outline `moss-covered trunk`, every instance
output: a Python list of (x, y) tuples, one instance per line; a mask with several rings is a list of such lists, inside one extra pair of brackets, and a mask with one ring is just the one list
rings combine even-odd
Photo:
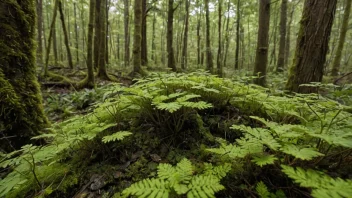
[(0, 89), (0, 149), (7, 151), (17, 148), (29, 142), (31, 136), (39, 134), (42, 129), (48, 125), (48, 121), (43, 111), (41, 94), (36, 76), (35, 59), (35, 46), (34, 42), (35, 38), (35, 8), (33, 0), (24, 0), (20, 1), (6, 0), (1, 0), (0, 5)]
[(172, 71), (176, 71), (175, 59), (174, 55), (173, 42), (173, 26), (174, 10), (175, 12), (173, 5), (174, 0), (169, 0), (168, 3), (168, 9), (167, 28), (167, 45), (168, 63), (168, 67), (172, 69)]
[(141, 46), (142, 34), (141, 36), (142, 30), (142, 1), (140, 0), (135, 0), (134, 9), (134, 15), (135, 13), (134, 22), (134, 32), (133, 55), (133, 72), (136, 73), (140, 73), (141, 71)]
[(205, 0), (204, 3), (206, 14), (206, 51), (207, 67), (206, 67), (208, 71), (210, 71), (212, 74), (214, 66), (213, 65), (213, 58), (211, 46), (210, 37), (210, 24), (209, 7), (209, 0)]
[(284, 71), (285, 59), (286, 38), (287, 17), (287, 5), (288, 1), (286, 0), (282, 0), (280, 18), (280, 37), (279, 50), (278, 61), (277, 65), (276, 72), (282, 72)]
[(259, 11), (259, 21), (258, 36), (257, 43), (256, 58), (254, 72), (255, 77), (259, 72), (259, 78), (255, 79), (253, 83), (264, 86), (266, 82), (266, 71), (268, 59), (269, 36), (270, 20), (270, 7), (271, 1), (269, 0), (260, 0)]
[(60, 19), (62, 23), (62, 27), (64, 34), (64, 41), (67, 53), (67, 58), (69, 63), (69, 67), (72, 69), (73, 69), (73, 65), (72, 56), (69, 44), (69, 41), (68, 32), (66, 28), (64, 16), (62, 8), (62, 4), (61, 0), (58, 0), (58, 6), (60, 14)]
[(98, 31), (100, 31), (99, 47), (98, 66), (98, 77), (104, 80), (110, 80), (110, 79), (107, 73), (106, 66), (106, 52), (107, 54), (106, 47), (106, 34), (107, 36), (106, 28), (107, 24), (106, 19), (106, 0), (101, 0), (100, 3), (100, 14), (95, 16), (101, 18), (99, 19), (100, 25), (100, 29), (96, 29), (96, 33)]
[(314, 92), (316, 88), (300, 86), (302, 84), (306, 84), (312, 82), (321, 82), (322, 80), (324, 67), (326, 60), (326, 55), (328, 51), (329, 38), (330, 36), (335, 12), (336, 8), (337, 0), (306, 0), (304, 6), (298, 38), (297, 39), (296, 50), (293, 64), (290, 70), (290, 75), (285, 89), (295, 92), (306, 93)]
[(345, 41), (347, 32), (349, 28), (348, 27), (349, 19), (351, 8), (352, 0), (347, 0), (347, 2), (343, 18), (342, 26), (340, 30), (340, 34), (339, 41), (337, 49), (335, 58), (334, 59), (332, 72), (332, 76), (337, 76), (339, 72), (340, 68), (340, 65), (342, 57), (342, 53), (344, 46)]

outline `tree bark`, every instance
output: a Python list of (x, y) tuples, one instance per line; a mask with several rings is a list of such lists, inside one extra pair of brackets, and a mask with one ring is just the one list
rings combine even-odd
[(240, 40), (240, 0), (237, 0), (237, 9), (236, 14), (237, 18), (236, 25), (236, 44), (235, 61), (235, 70), (239, 69), (239, 56)]
[[(200, 65), (201, 63), (201, 42), (200, 44), (201, 40), (200, 30), (201, 24), (201, 14), (198, 14), (197, 19), (197, 31), (196, 29), (197, 33), (197, 65)], [(196, 4), (197, 4), (198, 7), (201, 7), (201, 5), (199, 5), (199, 0), (197, 0)]]
[(205, 5), (206, 17), (206, 52), (207, 66), (207, 70), (213, 73), (213, 60), (211, 47), (210, 36), (210, 25), (209, 8), (209, 0), (204, 0)]
[(88, 70), (87, 77), (87, 87), (92, 88), (94, 88), (95, 84), (94, 74), (93, 61), (93, 40), (94, 22), (95, 2), (97, 1), (93, 0), (90, 0), (89, 16), (88, 33), (87, 52), (87, 72)]
[(95, 5), (95, 30), (97, 31), (94, 31), (94, 61), (93, 63), (95, 70), (98, 70), (99, 64), (99, 57), (100, 45), (101, 31), (100, 31), (102, 27), (101, 26), (101, 21), (100, 23), (101, 17), (100, 18), (101, 5), (101, 0), (96, 0)]
[(97, 76), (102, 79), (105, 80), (110, 80), (110, 79), (107, 73), (106, 66), (106, 34), (107, 36), (106, 28), (107, 24), (106, 17), (106, 0), (101, 0), (100, 3), (100, 15), (97, 17), (101, 18), (99, 19), (100, 25), (100, 29), (95, 29), (98, 31), (100, 31), (99, 45), (99, 49), (98, 68), (98, 72)]
[(141, 64), (144, 66), (146, 66), (148, 62), (147, 51), (147, 0), (141, 0), (142, 2), (142, 33), (141, 56)]
[(37, 12), (37, 62), (40, 64), (44, 63), (43, 62), (43, 37), (42, 39), (43, 33), (43, 11), (42, 13), (43, 7), (43, 0), (37, 0), (37, 6), (36, 4)]
[(340, 31), (340, 35), (337, 49), (335, 57), (333, 62), (332, 75), (333, 76), (337, 76), (339, 73), (341, 60), (342, 58), (342, 53), (344, 46), (345, 41), (346, 39), (346, 35), (348, 30), (348, 26), (349, 18), (351, 10), (351, 6), (352, 0), (345, 0), (347, 1), (345, 11), (343, 17), (342, 27), (341, 27)]
[[(35, 5), (33, 0), (11, 1), (13, 0), (2, 0), (0, 3), (0, 83), (0, 125), (3, 130), (0, 132), (0, 149), (6, 152), (10, 152), (20, 148), (22, 146), (30, 143), (30, 138), (41, 133), (39, 132), (49, 125), (49, 123), (44, 113), (40, 88), (36, 75), (35, 44), (35, 26), (36, 22), (35, 13)], [(15, 136), (15, 138), (9, 139), (8, 136)]]
[(153, 16), (153, 20), (152, 29), (153, 27), (152, 34), (152, 53), (151, 57), (155, 64), (157, 63), (157, 59), (155, 54), (156, 48), (155, 39), (156, 35), (155, 37), (156, 31), (155, 32), (156, 28), (156, 13), (155, 11)]
[(270, 17), (270, 8), (271, 0), (260, 0), (259, 11), (259, 20), (258, 37), (257, 41), (256, 58), (254, 71), (254, 75), (257, 76), (258, 74), (258, 78), (254, 80), (254, 83), (263, 86), (266, 84), (266, 73), (268, 58), (268, 49), (269, 45), (268, 41), (269, 39)]
[(225, 37), (225, 41), (226, 45), (224, 45), (225, 49), (224, 60), (224, 64), (223, 64), (226, 68), (227, 64), (228, 49), (229, 47), (229, 27), (230, 15), (230, 11), (231, 3), (232, 2), (228, 1), (227, 8), (227, 15), (226, 24)]
[(133, 53), (133, 72), (136, 73), (140, 74), (141, 72), (141, 55), (142, 35), (142, 19), (143, 15), (142, 8), (142, 1), (140, 0), (135, 0), (134, 9), (134, 34)]
[(286, 56), (285, 58), (286, 37), (286, 33), (287, 15), (287, 0), (282, 0), (281, 8), (280, 21), (280, 38), (279, 49), (278, 62), (276, 70), (276, 72), (283, 72), (284, 68), (285, 60)]
[(53, 15), (52, 20), (50, 27), (49, 35), (48, 40), (48, 45), (46, 50), (45, 63), (44, 72), (44, 76), (47, 76), (49, 72), (48, 69), (49, 58), (51, 45), (51, 40), (53, 36), (53, 31), (54, 33), (56, 19), (58, 6), (58, 0), (55, 0), (53, 11)]
[(174, 12), (173, 1), (175, 0), (169, 0), (168, 8), (168, 12), (167, 29), (167, 44), (168, 62), (168, 67), (172, 69), (172, 71), (176, 72), (176, 68), (175, 61), (173, 45), (173, 24)]
[(124, 0), (124, 37), (125, 41), (124, 45), (125, 45), (124, 59), (124, 63), (125, 67), (127, 67), (129, 66), (130, 54), (130, 47), (129, 24), (129, 0)]
[(317, 88), (311, 87), (305, 87), (299, 85), (315, 82), (321, 82), (322, 80), (324, 67), (326, 60), (326, 56), (328, 51), (329, 39), (330, 36), (336, 8), (337, 0), (306, 0), (304, 5), (300, 28), (297, 40), (295, 57), (293, 65), (290, 70), (290, 75), (286, 87), (290, 91), (302, 93), (308, 93), (315, 92)]
[(183, 39), (183, 47), (181, 63), (181, 67), (184, 71), (187, 67), (187, 63), (188, 61), (187, 58), (188, 42), (188, 38), (189, 20), (189, 11), (190, 1), (188, 0), (186, 0), (185, 4), (185, 27)]
[(78, 29), (77, 18), (76, 7), (76, 3), (74, 3), (74, 15), (75, 31), (75, 38), (76, 54), (76, 61), (78, 65), (79, 62), (79, 51), (78, 36)]
[(222, 59), (222, 34), (221, 30), (222, 26), (221, 21), (222, 23), (222, 0), (219, 0), (218, 3), (218, 45), (217, 62), (217, 73), (219, 77), (221, 77), (223, 76)]
[(60, 14), (60, 19), (62, 23), (62, 27), (64, 34), (64, 39), (67, 52), (67, 56), (69, 64), (69, 66), (72, 70), (73, 68), (72, 56), (71, 53), (69, 43), (68, 32), (67, 32), (65, 23), (64, 16), (62, 8), (62, 1), (60, 0), (58, 0), (58, 6)]

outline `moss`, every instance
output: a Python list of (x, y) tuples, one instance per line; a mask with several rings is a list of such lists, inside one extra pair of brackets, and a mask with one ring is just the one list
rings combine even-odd
[[(29, 141), (29, 137), (38, 134), (44, 127), (48, 126), (48, 121), (43, 112), (42, 99), (39, 85), (36, 78), (35, 57), (35, 47), (34, 36), (35, 32), (34, 27), (35, 23), (34, 0), (29, 0), (18, 1), (10, 0), (5, 0), (0, 2), (0, 49), (2, 49), (0, 55), (0, 79), (2, 87), (0, 93), (9, 97), (0, 99), (0, 109), (5, 111), (0, 111), (0, 120), (6, 123), (4, 136), (16, 136), (16, 142), (11, 142), (12, 146), (19, 147)], [(6, 150), (10, 149), (1, 142), (2, 147)]]

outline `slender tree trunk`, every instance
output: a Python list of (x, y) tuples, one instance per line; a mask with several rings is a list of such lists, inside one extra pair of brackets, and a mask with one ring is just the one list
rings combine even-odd
[(259, 21), (258, 36), (257, 43), (256, 58), (254, 71), (254, 75), (260, 77), (256, 79), (255, 78), (254, 83), (263, 86), (266, 84), (266, 73), (268, 58), (269, 37), (270, 19), (270, 8), (271, 0), (260, 0), (259, 11)]
[(188, 38), (189, 20), (189, 8), (190, 4), (189, 0), (186, 0), (185, 11), (185, 27), (183, 41), (183, 49), (182, 56), (181, 67), (184, 71), (187, 67), (187, 58), (188, 42)]
[(124, 40), (125, 38), (124, 42), (125, 46), (124, 53), (124, 63), (125, 67), (127, 67), (129, 66), (130, 54), (130, 47), (129, 24), (129, 0), (124, 0)]
[(296, 52), (293, 65), (290, 70), (290, 75), (286, 87), (290, 91), (302, 93), (308, 93), (316, 91), (316, 88), (310, 87), (300, 86), (301, 84), (305, 84), (313, 82), (321, 82), (322, 80), (324, 67), (326, 60), (326, 56), (328, 51), (329, 39), (330, 36), (336, 8), (337, 0), (306, 0), (304, 5), (300, 28), (297, 40), (296, 48)]
[(140, 63), (144, 66), (146, 66), (148, 62), (147, 51), (147, 0), (141, 0), (142, 2), (142, 39), (141, 59), (142, 63)]
[(213, 73), (213, 60), (211, 47), (210, 38), (210, 25), (209, 8), (209, 0), (204, 0), (205, 5), (206, 17), (206, 49), (207, 69), (209, 71), (212, 73)]
[(176, 72), (176, 68), (175, 61), (173, 45), (173, 24), (174, 12), (173, 1), (175, 0), (169, 0), (168, 8), (168, 12), (167, 29), (167, 44), (168, 62), (168, 67), (172, 69), (172, 71)]
[(100, 49), (101, 27), (101, 19), (100, 15), (101, 9), (101, 0), (96, 0), (95, 7), (95, 30), (97, 31), (94, 31), (94, 49), (93, 47), (94, 53), (94, 61), (93, 63), (95, 70), (98, 70), (99, 64), (99, 53)]
[(153, 16), (153, 20), (152, 29), (153, 27), (152, 34), (152, 55), (151, 57), (155, 64), (157, 63), (157, 59), (155, 55), (156, 48), (155, 39), (156, 35), (155, 37), (156, 32), (155, 30), (156, 26), (155, 28), (156, 24), (156, 13), (155, 11)]
[(77, 18), (76, 7), (76, 3), (74, 3), (74, 15), (75, 31), (75, 39), (76, 43), (75, 41), (76, 49), (76, 59), (78, 65), (79, 62), (79, 51), (78, 36), (78, 29)]
[(285, 63), (285, 56), (286, 38), (286, 34), (287, 16), (287, 5), (288, 1), (286, 0), (282, 0), (281, 8), (280, 21), (280, 42), (279, 49), (278, 62), (276, 70), (276, 72), (283, 72)]
[(89, 13), (88, 35), (87, 50), (87, 72), (88, 70), (87, 77), (87, 87), (92, 88), (94, 88), (95, 84), (94, 74), (93, 61), (93, 40), (94, 22), (95, 2), (97, 1), (93, 0), (90, 0)]
[(111, 29), (110, 27), (109, 16), (109, 12), (108, 12), (109, 10), (110, 0), (105, 0), (105, 5), (102, 6), (105, 6), (105, 25), (106, 23), (105, 28), (106, 26), (105, 35), (105, 40), (104, 38), (105, 44), (105, 64), (109, 64), (109, 38), (112, 38), (110, 37), (112, 36), (108, 37), (110, 29)]
[[(34, 41), (35, 39), (35, 8), (34, 1), (30, 0), (15, 1), (9, 0), (2, 0), (0, 3), (0, 64), (0, 120), (2, 126), (0, 142), (0, 149), (6, 152), (10, 152), (16, 149), (20, 149), (23, 145), (31, 143), (30, 138), (40, 134), (41, 130), (48, 127), (49, 123), (44, 113), (40, 88), (36, 75), (35, 57), (33, 51), (36, 50)], [(10, 136), (16, 138), (7, 138)]]
[(37, 0), (37, 6), (36, 4), (37, 12), (37, 40), (38, 44), (37, 51), (37, 62), (40, 64), (44, 63), (43, 62), (43, 37), (42, 39), (43, 31), (43, 11), (42, 13), (43, 5), (43, 1), (41, 0)]
[(72, 70), (73, 69), (73, 65), (71, 52), (70, 49), (69, 44), (68, 31), (67, 33), (65, 22), (62, 8), (62, 4), (61, 0), (57, 0), (59, 1), (58, 7), (59, 5), (60, 18), (62, 23), (62, 27), (64, 34), (65, 44), (67, 52), (67, 56), (69, 64), (69, 66)]
[(290, 55), (291, 39), (291, 28), (293, 20), (294, 9), (293, 5), (291, 6), (290, 7), (290, 14), (289, 21), (287, 25), (286, 41), (284, 42), (286, 43), (285, 48), (285, 60), (284, 67), (287, 67), (290, 59)]
[(224, 63), (224, 67), (228, 66), (227, 65), (228, 47), (229, 49), (229, 29), (230, 13), (230, 9), (231, 3), (232, 2), (228, 1), (227, 8), (227, 13), (226, 24), (225, 37), (225, 41), (226, 45), (225, 46)]
[(141, 66), (142, 62), (141, 59), (142, 31), (142, 20), (143, 14), (142, 3), (144, 3), (140, 0), (135, 0), (134, 9), (134, 34), (133, 53), (133, 72), (136, 73), (140, 74), (141, 72)]
[[(200, 65), (201, 63), (201, 37), (200, 33), (201, 21), (201, 16), (199, 13), (197, 17), (198, 18), (197, 21), (197, 31), (196, 29), (197, 33), (197, 65)], [(201, 7), (201, 5), (199, 5), (199, 0), (197, 0), (197, 6)]]
[(218, 3), (218, 45), (217, 62), (217, 72), (218, 76), (222, 77), (223, 76), (222, 59), (222, 34), (221, 30), (222, 26), (221, 21), (222, 23), (222, 0), (219, 0)]
[(240, 37), (240, 0), (237, 0), (237, 9), (236, 14), (237, 18), (236, 25), (236, 44), (235, 65), (235, 70), (239, 69), (239, 59)]
[(351, 6), (352, 0), (346, 0), (347, 2), (343, 18), (342, 26), (340, 30), (340, 35), (337, 49), (335, 57), (333, 63), (332, 76), (337, 76), (339, 73), (341, 60), (342, 58), (342, 52), (344, 47), (346, 36), (348, 29), (349, 18), (351, 9)]
[(47, 76), (49, 72), (48, 69), (49, 58), (51, 45), (51, 40), (53, 36), (53, 31), (54, 33), (56, 19), (58, 6), (58, 0), (55, 0), (53, 11), (53, 16), (52, 21), (50, 27), (49, 35), (48, 40), (48, 45), (46, 51), (45, 61), (44, 76)]
[[(273, 27), (272, 36), (269, 40), (270, 40), (269, 43), (273, 43), (273, 46), (272, 51), (270, 57), (270, 61), (269, 65), (270, 67), (273, 63), (273, 65), (276, 69), (277, 63), (277, 59), (276, 61), (277, 55), (276, 57), (277, 45), (277, 38), (278, 22), (278, 18), (279, 12), (277, 4), (275, 4), (273, 15), (274, 15)], [(269, 47), (270, 49), (270, 44)]]
[(106, 0), (101, 0), (100, 9), (100, 17), (99, 15), (100, 27), (102, 29), (97, 29), (95, 30), (100, 31), (100, 36), (99, 41), (100, 46), (99, 49), (98, 68), (98, 77), (104, 80), (110, 80), (110, 79), (107, 73), (106, 66), (106, 34), (107, 36), (106, 28), (107, 24), (106, 17)]

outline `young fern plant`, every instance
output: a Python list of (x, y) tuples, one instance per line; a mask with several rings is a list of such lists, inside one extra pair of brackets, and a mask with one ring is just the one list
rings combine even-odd
[(194, 168), (191, 162), (187, 159), (183, 159), (175, 166), (168, 164), (160, 164), (158, 167), (158, 177), (150, 179), (148, 178), (133, 184), (122, 192), (122, 196), (126, 197), (130, 196), (154, 198), (159, 197), (167, 197), (172, 196), (185, 195), (190, 198), (215, 198), (215, 193), (225, 189), (220, 183), (220, 180), (231, 170), (231, 166), (228, 163), (221, 166), (214, 166), (210, 164), (206, 164), (203, 173), (201, 174), (194, 175)]

